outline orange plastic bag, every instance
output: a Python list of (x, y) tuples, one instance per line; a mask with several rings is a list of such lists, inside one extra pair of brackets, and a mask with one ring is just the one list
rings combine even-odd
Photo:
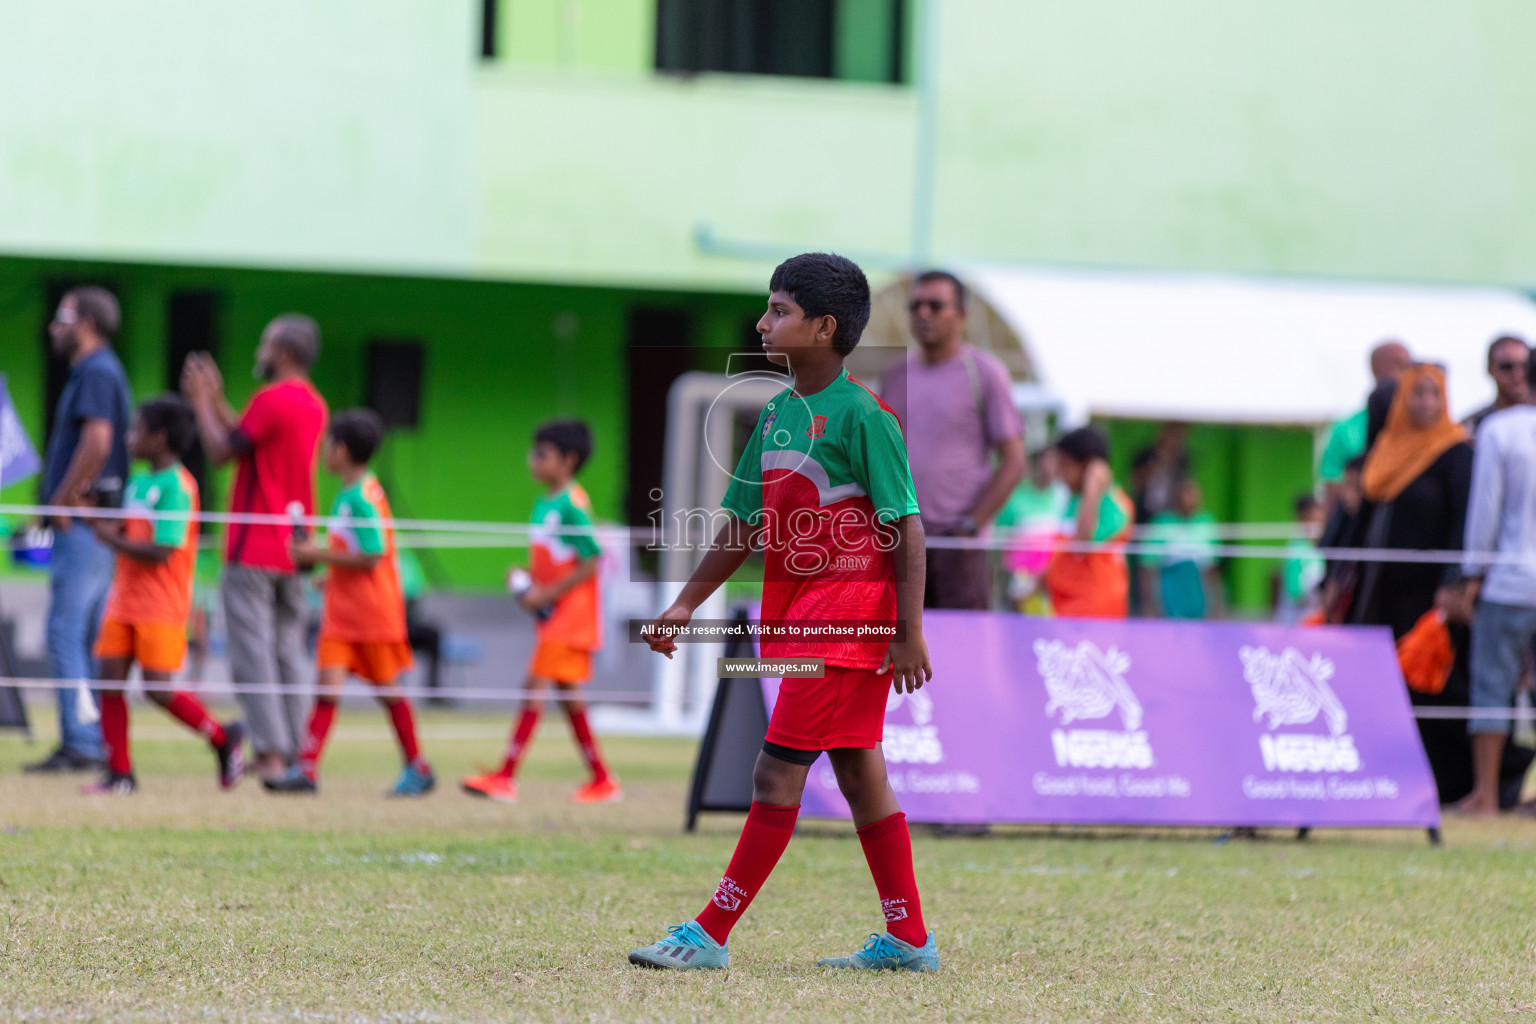
[(1420, 618), (1413, 627), (1398, 641), (1397, 648), (1400, 665), (1407, 686), (1416, 692), (1432, 695), (1439, 695), (1445, 688), (1454, 662), (1455, 654), (1444, 616), (1440, 611), (1432, 609)]

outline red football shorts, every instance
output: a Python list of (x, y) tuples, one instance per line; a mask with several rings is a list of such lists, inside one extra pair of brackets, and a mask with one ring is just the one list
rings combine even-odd
[(891, 674), (877, 674), (875, 670), (827, 666), (822, 678), (787, 678), (782, 680), (765, 739), (769, 742), (797, 750), (823, 750), (845, 748), (873, 748), (882, 741), (885, 707), (892, 688)]
[(174, 674), (181, 669), (187, 648), (185, 628), (165, 623), (129, 623), (108, 619), (101, 623), (93, 653), (99, 658), (126, 658), (137, 662), (142, 670)]
[(317, 645), (316, 659), (319, 669), (344, 668), (351, 674), (375, 684), (385, 685), (394, 682), (402, 672), (411, 667), (414, 661), (411, 646), (406, 642), (353, 642), (322, 636)]

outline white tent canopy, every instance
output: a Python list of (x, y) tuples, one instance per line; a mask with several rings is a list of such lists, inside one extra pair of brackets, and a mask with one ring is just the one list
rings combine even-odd
[(1367, 363), (1369, 350), (1384, 339), (1402, 340), (1416, 358), (1446, 365), (1452, 414), (1461, 417), (1492, 400), (1493, 389), (1486, 373), (1486, 345), (1501, 333), (1536, 339), (1536, 305), (1519, 292), (1507, 289), (1266, 279), (1142, 272), (978, 266), (966, 268), (962, 275), (1018, 334), (1044, 388), (1061, 399), (1074, 423), (1093, 415), (1231, 423), (1327, 424), (1360, 408), (1371, 386)]

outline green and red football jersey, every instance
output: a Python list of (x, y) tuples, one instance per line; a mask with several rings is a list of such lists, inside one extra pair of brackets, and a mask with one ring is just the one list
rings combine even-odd
[[(893, 622), (897, 619), (893, 551), (896, 533), (887, 523), (919, 512), (905, 446), (896, 414), (845, 369), (833, 383), (813, 395), (800, 396), (791, 388), (781, 392), (762, 410), (721, 506), (752, 524), (762, 526), (765, 557), (762, 618), (766, 623)], [(764, 657), (822, 657), (829, 666), (877, 669), (889, 641), (765, 639), (761, 646)]]

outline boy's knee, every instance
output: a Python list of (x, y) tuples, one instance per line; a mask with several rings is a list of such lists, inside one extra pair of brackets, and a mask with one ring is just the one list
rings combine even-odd
[(831, 758), (841, 791), (852, 801), (862, 797), (881, 794), (888, 786), (887, 773), (882, 759), (844, 755), (838, 756), (834, 754)]
[(765, 753), (760, 753), (754, 766), (753, 777), (754, 801), (784, 806), (798, 804), (804, 783), (804, 769), (773, 757)]

